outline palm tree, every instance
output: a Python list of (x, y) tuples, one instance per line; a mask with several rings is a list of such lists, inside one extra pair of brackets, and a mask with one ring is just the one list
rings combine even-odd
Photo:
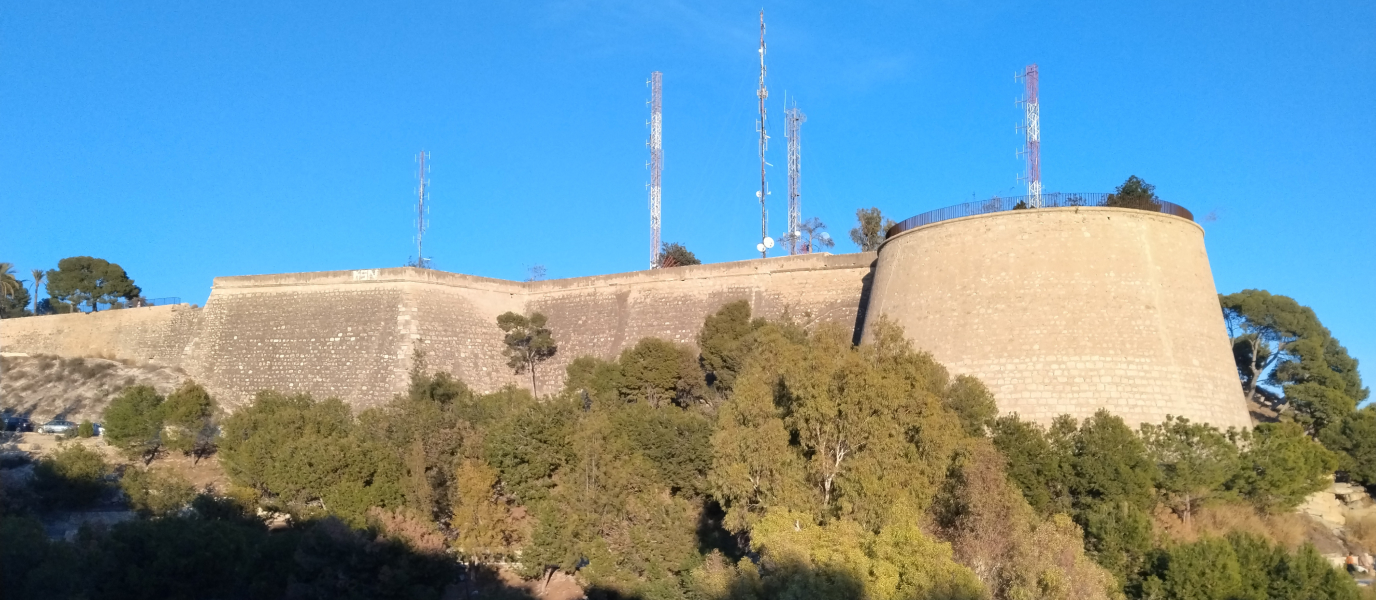
[(11, 297), (20, 289), (21, 284), (15, 277), (13, 271), (13, 264), (6, 262), (0, 262), (0, 296)]
[(31, 273), (33, 278), (33, 285), (34, 289), (33, 300), (34, 307), (33, 311), (36, 316), (38, 313), (38, 305), (39, 301), (38, 294), (38, 287), (45, 277), (46, 274), (44, 270), (40, 269), (32, 269)]

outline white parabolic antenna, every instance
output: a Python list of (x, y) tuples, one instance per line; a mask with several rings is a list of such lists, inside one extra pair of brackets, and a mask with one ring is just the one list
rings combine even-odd
[(762, 244), (757, 244), (756, 249), (760, 252), (764, 252), (765, 248), (764, 244), (760, 243)]
[(766, 249), (773, 248), (775, 244), (774, 240), (770, 237), (765, 237), (762, 244)]

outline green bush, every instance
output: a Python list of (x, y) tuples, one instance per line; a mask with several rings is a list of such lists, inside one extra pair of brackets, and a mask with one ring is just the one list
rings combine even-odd
[(177, 513), (190, 505), (197, 496), (194, 486), (184, 478), (173, 474), (130, 467), (124, 472), (119, 485), (129, 500), (130, 506), (142, 515), (149, 516), (163, 516)]
[(76, 430), (76, 437), (81, 438), (90, 438), (95, 436), (95, 428), (93, 423), (88, 420), (83, 420)]
[(105, 435), (109, 444), (123, 450), (129, 457), (143, 460), (146, 464), (156, 457), (162, 446), (163, 416), (162, 405), (165, 399), (151, 386), (141, 385), (126, 388), (107, 407), (103, 416)]
[(73, 445), (60, 449), (52, 455), (40, 460), (34, 470), (33, 488), (45, 507), (68, 509), (85, 508), (95, 503), (111, 487), (105, 479), (110, 472), (110, 467), (99, 453), (80, 445)]

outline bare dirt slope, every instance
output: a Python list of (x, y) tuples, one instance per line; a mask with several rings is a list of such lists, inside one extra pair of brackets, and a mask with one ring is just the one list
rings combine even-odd
[(109, 402), (124, 388), (131, 385), (151, 385), (163, 394), (171, 392), (188, 377), (180, 369), (149, 365), (139, 365), (100, 358), (64, 358), (48, 355), (16, 356), (0, 356), (0, 410), (28, 416), (36, 425), (58, 416), (77, 422), (84, 420), (99, 421), (101, 413)]

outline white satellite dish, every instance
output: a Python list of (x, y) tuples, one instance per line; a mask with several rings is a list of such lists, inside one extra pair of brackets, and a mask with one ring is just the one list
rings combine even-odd
[(774, 240), (769, 237), (765, 237), (762, 245), (766, 248), (773, 248), (775, 244)]
[(756, 250), (763, 253), (764, 252), (766, 248), (765, 248), (764, 244), (757, 244), (756, 248), (758, 249)]

